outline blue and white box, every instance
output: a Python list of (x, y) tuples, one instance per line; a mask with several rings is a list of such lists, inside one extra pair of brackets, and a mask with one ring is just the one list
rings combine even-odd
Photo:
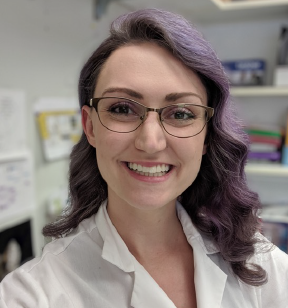
[(266, 62), (261, 59), (246, 59), (248, 60), (223, 61), (222, 64), (232, 86), (257, 86), (265, 84), (265, 80)]

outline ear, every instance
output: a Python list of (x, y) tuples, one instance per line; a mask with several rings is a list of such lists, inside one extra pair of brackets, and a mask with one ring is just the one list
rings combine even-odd
[(95, 137), (93, 129), (92, 112), (92, 108), (89, 108), (91, 107), (84, 105), (81, 110), (82, 118), (82, 126), (87, 139), (91, 146), (96, 147), (95, 142)]

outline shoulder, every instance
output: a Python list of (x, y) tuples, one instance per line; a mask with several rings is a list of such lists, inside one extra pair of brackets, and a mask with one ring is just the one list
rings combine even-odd
[[(17, 269), (11, 273), (6, 276), (0, 285), (0, 307), (30, 307), (49, 307), (47, 298), (37, 280), (32, 277), (29, 272), (27, 272), (25, 268), (26, 264), (25, 265)], [(28, 262), (30, 267), (38, 262), (37, 258), (33, 260)]]
[(267, 241), (268, 240), (261, 236), (259, 244), (257, 244), (256, 248), (256, 252), (254, 256), (248, 261), (251, 263), (255, 263), (263, 267), (267, 272), (268, 276), (275, 275), (281, 270), (281, 276), (285, 275), (288, 279), (288, 255), (276, 246)]
[(287, 307), (288, 299), (288, 255), (277, 247), (273, 245), (268, 250), (261, 252), (258, 251), (251, 259), (250, 262), (261, 266), (267, 273), (267, 283), (260, 287), (256, 287), (256, 291), (261, 301), (263, 308), (273, 307), (282, 308)]
[(78, 228), (65, 237), (53, 241), (44, 247), (41, 257), (29, 261), (13, 272), (7, 275), (0, 284), (0, 308), (5, 307), (52, 307), (51, 302), (54, 302), (53, 307), (73, 307), (68, 294), (66, 291), (66, 286), (73, 285), (75, 281), (75, 277), (78, 276), (81, 282), (81, 277), (85, 277), (89, 272), (89, 266), (91, 267), (92, 254), (95, 262), (100, 261), (103, 241), (97, 229), (95, 222), (95, 217), (91, 217), (80, 224)]

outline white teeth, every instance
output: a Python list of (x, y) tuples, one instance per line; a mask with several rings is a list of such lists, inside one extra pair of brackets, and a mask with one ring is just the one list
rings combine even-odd
[(149, 176), (162, 176), (166, 174), (169, 170), (170, 169), (169, 165), (164, 164), (150, 167), (143, 166), (135, 163), (128, 163), (128, 167), (132, 170), (133, 170), (142, 175)]

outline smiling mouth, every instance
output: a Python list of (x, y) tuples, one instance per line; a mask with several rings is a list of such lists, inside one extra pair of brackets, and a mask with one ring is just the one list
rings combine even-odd
[(171, 170), (171, 166), (170, 165), (162, 164), (156, 165), (152, 167), (148, 167), (140, 165), (141, 164), (132, 163), (128, 162), (127, 165), (128, 168), (134, 172), (138, 174), (143, 176), (154, 177), (160, 177), (165, 175)]

